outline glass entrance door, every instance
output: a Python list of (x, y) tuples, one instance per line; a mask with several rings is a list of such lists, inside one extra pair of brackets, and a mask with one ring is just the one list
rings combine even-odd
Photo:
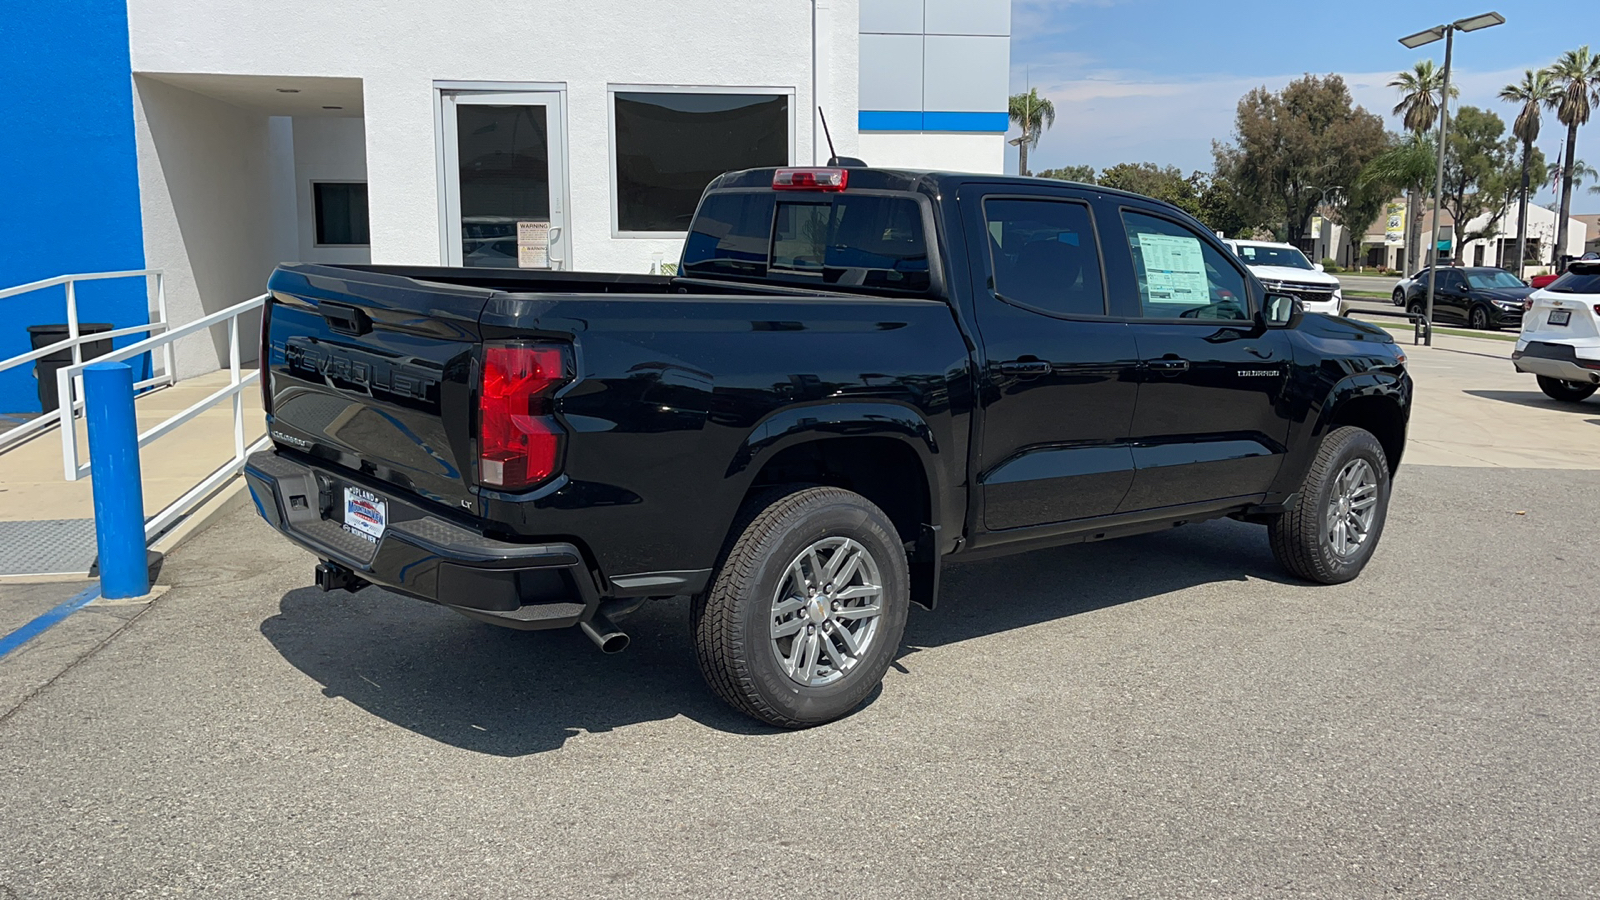
[(551, 269), (567, 269), (569, 239), (564, 206), (566, 195), (562, 95), (558, 92), (446, 92), (442, 94), (443, 205), (446, 265), (464, 266)]

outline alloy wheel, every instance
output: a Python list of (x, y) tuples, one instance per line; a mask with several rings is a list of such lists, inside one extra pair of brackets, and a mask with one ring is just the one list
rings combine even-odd
[(861, 543), (847, 537), (827, 537), (813, 543), (794, 557), (773, 596), (770, 637), (781, 668), (794, 682), (807, 687), (820, 687), (842, 679), (868, 655), (878, 634), (883, 605), (883, 581), (877, 561)]
[(1348, 559), (1360, 552), (1370, 535), (1377, 511), (1379, 480), (1370, 462), (1363, 458), (1356, 458), (1347, 463), (1335, 478), (1329, 497), (1325, 526), (1325, 532), (1329, 545), (1337, 556)]

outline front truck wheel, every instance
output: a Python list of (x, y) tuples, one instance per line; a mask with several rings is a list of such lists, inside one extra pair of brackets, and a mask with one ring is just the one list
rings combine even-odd
[(814, 726), (842, 717), (857, 708), (880, 683), (898, 648), (908, 613), (910, 580), (905, 550), (892, 522), (877, 506), (858, 494), (832, 487), (810, 487), (789, 492), (775, 491), (756, 497), (740, 512), (726, 556), (710, 588), (694, 601), (691, 614), (698, 664), (709, 686), (732, 707), (770, 724), (790, 728)]
[(1358, 576), (1372, 555), (1382, 533), (1390, 497), (1391, 479), (1384, 450), (1372, 433), (1356, 427), (1340, 427), (1331, 431), (1325, 438), (1304, 480), (1298, 505), (1269, 523), (1270, 542), (1275, 558), (1295, 576), (1320, 584), (1346, 583)]
[(1578, 382), (1565, 381), (1540, 375), (1535, 377), (1541, 390), (1552, 399), (1569, 402), (1581, 402), (1596, 392), (1598, 386), (1592, 383), (1587, 384)]

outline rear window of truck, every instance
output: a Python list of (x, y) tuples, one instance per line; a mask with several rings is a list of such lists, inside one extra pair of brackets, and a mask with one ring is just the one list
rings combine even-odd
[(835, 288), (853, 287), (924, 293), (930, 286), (929, 255), (919, 205), (909, 197), (840, 193), (781, 196), (771, 191), (713, 193), (705, 198), (696, 215), (685, 244), (681, 274), (698, 277), (731, 277)]

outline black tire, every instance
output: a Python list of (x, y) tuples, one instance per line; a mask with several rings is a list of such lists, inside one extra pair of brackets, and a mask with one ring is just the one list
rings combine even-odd
[[(787, 728), (802, 728), (829, 722), (856, 710), (878, 686), (898, 650), (908, 613), (910, 579), (904, 546), (888, 516), (861, 495), (830, 486), (770, 491), (751, 500), (736, 521), (724, 557), (710, 588), (692, 602), (691, 615), (697, 662), (711, 690), (736, 709), (769, 724)], [(772, 630), (783, 621), (773, 612), (777, 596), (802, 552), (822, 540), (847, 538), (864, 548), (882, 580), (876, 630), (851, 667), (827, 666), (841, 677), (825, 685), (804, 684), (787, 674)], [(830, 619), (808, 629), (840, 628), (842, 622)], [(841, 648), (819, 633), (817, 641)], [(806, 619), (807, 612), (793, 612), (795, 619)], [(813, 653), (820, 665), (822, 649)]]
[(1476, 330), (1487, 330), (1490, 328), (1488, 311), (1480, 305), (1473, 307), (1469, 313), (1467, 324), (1468, 328)]
[(1405, 296), (1403, 291), (1397, 287), (1393, 292), (1391, 297), (1393, 305), (1399, 307), (1405, 305)]
[(1407, 312), (1416, 316), (1422, 316), (1425, 312), (1425, 304), (1419, 300), (1413, 300), (1407, 307)]
[(1535, 377), (1540, 388), (1546, 395), (1555, 400), (1569, 402), (1582, 402), (1595, 393), (1600, 386), (1592, 383), (1588, 384), (1566, 381), (1539, 375)]
[[(1277, 517), (1269, 526), (1270, 543), (1275, 557), (1290, 573), (1305, 580), (1323, 584), (1340, 584), (1356, 578), (1370, 559), (1382, 534), (1390, 495), (1391, 479), (1383, 447), (1371, 433), (1359, 428), (1346, 426), (1334, 429), (1324, 439), (1302, 485), (1299, 501), (1294, 509)], [(1337, 502), (1336, 482), (1341, 473), (1357, 460), (1365, 460), (1375, 477), (1375, 510), (1365, 537), (1350, 554), (1342, 555), (1335, 551), (1330, 535), (1329, 518), (1332, 503)]]

